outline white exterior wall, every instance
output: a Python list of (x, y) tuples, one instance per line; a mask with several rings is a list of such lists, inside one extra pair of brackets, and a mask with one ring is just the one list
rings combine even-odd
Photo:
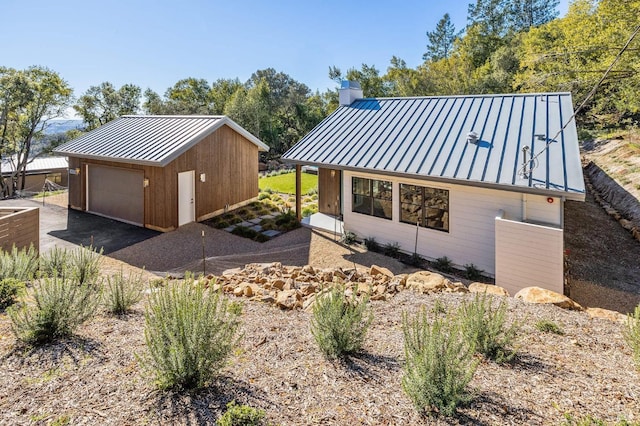
[[(473, 264), (488, 274), (495, 275), (495, 218), (502, 209), (506, 218), (521, 221), (524, 210), (528, 208), (529, 215), (540, 221), (548, 222), (552, 219), (557, 218), (552, 224), (561, 225), (561, 217), (558, 213), (561, 199), (556, 198), (553, 203), (547, 203), (546, 197), (530, 196), (527, 203), (523, 203), (524, 194), (513, 192), (451, 184), (445, 184), (405, 178), (343, 171), (343, 210), (344, 230), (353, 232), (361, 238), (374, 237), (379, 244), (399, 243), (402, 250), (410, 253), (414, 252), (416, 225), (399, 222), (400, 207), (399, 184), (403, 183), (445, 189), (449, 190), (449, 232), (419, 227), (418, 234), (417, 252), (424, 257), (432, 259), (447, 256), (457, 265)], [(393, 219), (390, 220), (352, 212), (352, 195), (351, 184), (353, 176), (374, 179), (391, 181), (393, 185)]]
[(559, 228), (543, 226), (528, 223), (512, 221), (496, 217), (495, 221), (496, 233), (496, 284), (506, 289), (511, 295), (515, 295), (522, 287), (537, 286), (563, 294), (564, 284), (563, 235), (563, 230)]

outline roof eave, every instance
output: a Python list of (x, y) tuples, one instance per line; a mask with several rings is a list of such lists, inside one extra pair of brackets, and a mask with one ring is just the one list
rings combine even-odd
[(60, 155), (64, 155), (68, 157), (78, 158), (83, 159), (88, 159), (121, 163), (142, 165), (160, 167), (164, 167), (169, 163), (164, 164), (159, 161), (143, 160), (131, 159), (127, 158), (115, 157), (93, 155), (89, 155), (73, 152), (69, 152), (59, 151)]
[(568, 191), (517, 185), (509, 185), (487, 182), (450, 178), (435, 176), (420, 175), (408, 173), (400, 173), (374, 169), (367, 169), (329, 164), (304, 161), (282, 157), (282, 160), (295, 164), (304, 165), (312, 165), (320, 168), (324, 168), (374, 174), (399, 177), (452, 184), (499, 190), (536, 195), (543, 195), (557, 197), (563, 197), (567, 200), (580, 201), (585, 201), (585, 192), (573, 191)]

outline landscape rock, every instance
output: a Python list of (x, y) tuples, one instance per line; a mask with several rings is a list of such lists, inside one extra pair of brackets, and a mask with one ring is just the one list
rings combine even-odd
[(502, 296), (510, 296), (507, 290), (501, 287), (496, 285), (488, 284), (478, 282), (474, 282), (469, 285), (468, 290), (472, 293), (484, 293)]
[(302, 298), (300, 294), (297, 290), (283, 290), (278, 293), (275, 304), (282, 309), (286, 309), (290, 310), (302, 306), (301, 302)]
[(427, 293), (440, 292), (446, 288), (449, 281), (441, 275), (430, 271), (418, 271), (408, 276), (406, 280), (406, 287), (423, 293)]
[(597, 318), (609, 320), (611, 321), (624, 323), (627, 319), (627, 316), (621, 313), (601, 308), (588, 308), (584, 311), (592, 318)]
[(370, 268), (369, 274), (372, 276), (383, 275), (390, 278), (394, 277), (393, 271), (392, 273), (389, 269), (376, 265), (372, 265)]
[(533, 286), (535, 287), (527, 287), (520, 290), (514, 297), (529, 303), (548, 304), (552, 304), (564, 309), (577, 310), (583, 310), (582, 306), (566, 296), (549, 290)]

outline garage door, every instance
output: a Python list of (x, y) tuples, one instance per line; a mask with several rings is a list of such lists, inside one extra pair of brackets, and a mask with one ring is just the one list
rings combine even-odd
[(87, 211), (137, 225), (143, 225), (144, 219), (144, 193), (143, 182), (144, 176), (143, 171), (103, 166), (88, 165), (87, 200)]

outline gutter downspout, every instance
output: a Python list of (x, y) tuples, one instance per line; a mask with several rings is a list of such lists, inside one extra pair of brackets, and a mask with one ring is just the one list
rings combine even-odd
[(521, 204), (521, 208), (522, 222), (525, 222), (527, 219), (527, 195), (523, 193), (522, 195)]

